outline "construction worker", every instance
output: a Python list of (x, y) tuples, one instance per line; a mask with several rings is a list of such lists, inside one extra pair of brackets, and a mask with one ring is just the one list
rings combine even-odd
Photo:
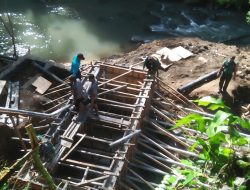
[(90, 74), (89, 77), (88, 76), (90, 83), (91, 81), (91, 86), (88, 92), (89, 100), (90, 105), (91, 103), (91, 108), (95, 110), (95, 113), (98, 117), (98, 112), (97, 99), (98, 83), (98, 82), (93, 74)]
[(145, 59), (143, 66), (143, 71), (145, 67), (148, 69), (148, 74), (151, 75), (155, 75), (156, 71), (157, 73), (157, 78), (159, 75), (158, 69), (159, 71), (159, 69), (164, 70), (164, 69), (161, 65), (161, 61), (153, 54), (149, 56)]
[(220, 69), (218, 73), (218, 76), (220, 76), (219, 87), (219, 92), (217, 93), (221, 93), (222, 91), (226, 92), (228, 85), (233, 75), (233, 79), (235, 79), (236, 75), (237, 65), (235, 62), (235, 56), (233, 56), (228, 60), (224, 61), (224, 62)]
[(80, 107), (80, 103), (87, 99), (86, 96), (85, 89), (83, 87), (82, 83), (80, 79), (73, 75), (72, 74), (69, 78), (70, 81), (72, 94), (73, 94), (75, 107), (77, 112), (79, 112)]
[(80, 62), (81, 60), (85, 60), (85, 58), (83, 54), (82, 53), (78, 53), (78, 54), (74, 56), (72, 60), (71, 67), (70, 71), (71, 75), (75, 76), (77, 78), (81, 79), (81, 73), (79, 67), (80, 69)]

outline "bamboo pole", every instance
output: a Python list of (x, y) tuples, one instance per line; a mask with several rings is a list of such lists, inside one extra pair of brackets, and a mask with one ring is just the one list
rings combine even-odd
[(166, 172), (163, 171), (157, 168), (153, 167), (153, 166), (146, 163), (136, 158), (134, 158), (134, 161), (148, 168), (151, 168), (152, 171), (161, 175), (166, 175)]
[(146, 136), (142, 134), (141, 135), (142, 137), (150, 142), (157, 147), (162, 151), (168, 155), (170, 158), (171, 156), (171, 159), (175, 160), (180, 162), (180, 159), (178, 158), (170, 152), (154, 141)]
[(141, 130), (135, 130), (135, 131), (131, 133), (126, 136), (122, 137), (122, 138), (115, 141), (109, 144), (110, 147), (113, 147), (124, 142), (128, 140), (134, 136), (141, 132)]
[(180, 93), (174, 89), (169, 85), (167, 84), (157, 77), (156, 78), (157, 80), (161, 82), (161, 83), (165, 85), (172, 90), (182, 98), (184, 99), (182, 100), (185, 100), (188, 104), (193, 106), (198, 110), (203, 111), (203, 110), (194, 104), (194, 103), (189, 100), (184, 96)]
[(5, 113), (12, 114), (16, 114), (28, 116), (35, 117), (48, 118), (52, 118), (56, 116), (56, 115), (69, 108), (72, 105), (67, 105), (62, 108), (61, 108), (54, 112), (50, 113), (35, 112), (33, 111), (23, 110), (10, 108), (0, 107), (0, 112)]
[(65, 98), (72, 95), (72, 93), (68, 93), (68, 94), (62, 96), (58, 98), (52, 100), (46, 103), (45, 103), (41, 105), (45, 106), (49, 104), (54, 103), (54, 102)]
[[(144, 183), (142, 181), (137, 178), (133, 177), (129, 175), (125, 177), (129, 178), (127, 179), (132, 179), (130, 180), (140, 183)], [(155, 187), (159, 187), (157, 186), (160, 185), (152, 182), (146, 181), (149, 183), (153, 186)]]
[(109, 80), (104, 82), (99, 85), (98, 86), (98, 87), (103, 86), (103, 85), (108, 83), (114, 80), (126, 75), (132, 71), (130, 70), (126, 72), (111, 79), (109, 79)]
[(160, 111), (152, 106), (150, 106), (150, 108), (153, 112), (154, 111), (159, 115), (173, 124), (175, 124), (175, 122), (170, 118)]
[(176, 137), (176, 136), (172, 134), (164, 129), (159, 125), (152, 120), (145, 119), (147, 122), (157, 129), (163, 132), (169, 137), (180, 144), (187, 148), (190, 146), (184, 142)]
[(154, 187), (147, 181), (138, 174), (133, 170), (130, 168), (128, 168), (128, 172), (129, 171), (143, 182), (152, 190), (154, 190)]
[(64, 161), (69, 154), (79, 145), (77, 144), (81, 144), (80, 143), (84, 138), (86, 135), (85, 133), (77, 142), (67, 153), (63, 158), (60, 159)]
[(154, 158), (151, 157), (144, 153), (142, 153), (143, 155), (149, 159), (157, 164), (161, 167), (167, 169), (168, 171), (172, 171), (172, 169), (166, 165), (162, 163)]
[(52, 91), (45, 94), (43, 95), (46, 96), (62, 91), (71, 89), (70, 88), (70, 86), (69, 86), (56, 90)]
[(32, 61), (32, 64), (41, 71), (47, 75), (51, 77), (55, 80), (60, 83), (64, 83), (66, 86), (70, 86), (66, 83), (61, 79), (54, 74), (44, 68), (37, 63), (38, 62)]
[(173, 103), (169, 100), (160, 94), (159, 92), (155, 91), (155, 94), (159, 96), (161, 98), (168, 102), (177, 109), (184, 113), (186, 115), (188, 114), (183, 110), (177, 106), (175, 106), (177, 105)]
[(52, 178), (45, 167), (43, 165), (40, 158), (39, 153), (39, 147), (37, 138), (35, 134), (35, 132), (31, 124), (30, 124), (25, 127), (25, 128), (27, 132), (30, 139), (31, 146), (33, 151), (32, 150), (32, 155), (34, 163), (34, 164), (36, 168), (42, 175), (48, 184), (49, 188), (52, 190), (56, 190), (56, 185), (54, 183)]
[(11, 167), (4, 169), (1, 170), (0, 175), (0, 186), (6, 182), (10, 176), (14, 173), (17, 168), (24, 164), (24, 162), (28, 159), (32, 152), (31, 150), (30, 152), (28, 152), (20, 159), (14, 163)]
[(68, 100), (66, 100), (62, 102), (61, 103), (54, 106), (44, 111), (47, 113), (57, 108), (62, 106), (62, 105), (66, 104)]
[(106, 175), (99, 177), (89, 180), (87, 180), (83, 182), (78, 183), (76, 186), (79, 187), (87, 185), (93, 182), (94, 182), (106, 179), (110, 176), (109, 175)]
[(111, 89), (105, 91), (98, 94), (98, 96), (111, 92), (113, 92), (117, 90), (119, 90), (125, 87), (127, 87), (127, 85), (122, 85), (122, 86)]

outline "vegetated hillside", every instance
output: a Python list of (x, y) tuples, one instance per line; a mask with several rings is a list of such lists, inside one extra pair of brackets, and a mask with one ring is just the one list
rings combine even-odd
[[(123, 65), (126, 64), (134, 64), (142, 61), (142, 57), (149, 55), (164, 47), (172, 48), (181, 46), (192, 52), (194, 56), (188, 58), (174, 63), (166, 72), (160, 70), (160, 78), (167, 83), (176, 89), (202, 76), (220, 68), (224, 60), (230, 58), (230, 56), (235, 55), (238, 66), (237, 76), (235, 81), (231, 81), (228, 88), (228, 92), (231, 97), (232, 101), (239, 96), (243, 96), (240, 101), (242, 105), (250, 103), (250, 94), (250, 90), (243, 92), (247, 94), (242, 94), (238, 89), (250, 89), (250, 46), (246, 47), (239, 47), (232, 45), (226, 45), (222, 43), (215, 43), (206, 41), (196, 38), (173, 38), (171, 39), (160, 40), (140, 45), (137, 49), (128, 53), (121, 55), (117, 55), (104, 59), (104, 62), (111, 64)], [(200, 87), (191, 92), (188, 96), (195, 98), (208, 95), (212, 95), (217, 97), (222, 95), (217, 94), (219, 79), (217, 79)]]

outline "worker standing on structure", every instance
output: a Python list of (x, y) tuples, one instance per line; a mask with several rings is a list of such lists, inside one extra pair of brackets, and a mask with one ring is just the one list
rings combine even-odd
[(95, 110), (96, 117), (97, 115), (98, 117), (98, 112), (97, 99), (98, 83), (98, 82), (93, 74), (90, 74), (89, 77), (88, 76), (90, 83), (91, 81), (91, 86), (88, 92), (89, 100), (90, 105), (91, 103), (91, 108)]
[(72, 60), (71, 67), (70, 71), (71, 75), (75, 76), (77, 78), (81, 79), (81, 73), (79, 67), (80, 69), (80, 62), (81, 60), (85, 60), (85, 58), (82, 53), (78, 53), (78, 54), (74, 56)]
[(76, 109), (77, 112), (79, 112), (80, 107), (80, 103), (87, 99), (85, 96), (86, 96), (86, 93), (84, 88), (83, 87), (81, 80), (75, 76), (71, 75), (69, 79), (70, 80), (71, 90), (74, 98), (74, 102)]
[(226, 92), (228, 85), (233, 75), (233, 79), (235, 79), (236, 75), (237, 65), (234, 60), (235, 60), (235, 56), (233, 56), (228, 60), (224, 61), (224, 62), (220, 69), (218, 73), (218, 76), (220, 76), (219, 87), (219, 92), (217, 93), (221, 93), (222, 91)]
[(161, 61), (153, 54), (149, 56), (145, 59), (143, 67), (143, 71), (145, 67), (148, 69), (148, 74), (151, 75), (155, 75), (156, 72), (157, 74), (157, 78), (159, 75), (159, 71), (158, 71), (159, 69), (164, 70), (164, 69), (161, 65)]

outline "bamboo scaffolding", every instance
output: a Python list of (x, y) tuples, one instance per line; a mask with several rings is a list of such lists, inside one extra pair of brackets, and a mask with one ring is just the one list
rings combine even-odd
[(102, 180), (106, 179), (110, 176), (109, 175), (105, 175), (100, 177), (99, 177), (89, 180), (84, 181), (86, 182), (81, 182), (76, 185), (77, 187), (81, 187), (89, 184), (90, 183)]
[(83, 177), (81, 181), (81, 183), (85, 182), (89, 169), (89, 167), (87, 167), (84, 173)]
[(134, 161), (148, 168), (150, 168), (155, 172), (162, 175), (166, 175), (166, 172), (163, 171), (157, 168), (153, 167), (153, 166), (148, 164), (143, 161), (139, 160), (139, 158), (137, 159), (138, 158), (134, 158)]
[(133, 187), (133, 190), (135, 189), (138, 190), (144, 190), (142, 189), (136, 185), (131, 181), (128, 179), (126, 179), (126, 182)]
[(54, 112), (50, 113), (34, 112), (35, 111), (22, 110), (18, 109), (18, 110), (10, 108), (0, 107), (0, 112), (10, 114), (15, 114), (27, 116), (36, 117), (47, 118), (54, 117), (58, 114), (64, 111), (70, 107), (72, 105), (68, 105), (64, 106), (65, 107), (59, 109)]
[(80, 170), (83, 171), (81, 170), (85, 171), (88, 167), (89, 168), (88, 171), (89, 172), (100, 175), (104, 174), (103, 173), (103, 172), (95, 170), (92, 169), (87, 166), (86, 168), (79, 166), (75, 165), (62, 162), (59, 161), (58, 164), (64, 166)]
[(98, 87), (103, 86), (103, 85), (111, 82), (112, 81), (117, 79), (130, 73), (131, 73), (131, 70), (128, 71), (115, 77), (104, 82), (99, 85), (98, 86)]
[[(127, 86), (126, 91), (132, 92), (130, 91), (132, 91), (136, 93), (140, 92), (141, 90), (137, 87), (138, 88), (128, 87)], [(117, 87), (122, 86), (117, 84), (112, 83), (108, 83), (104, 85), (108, 86)]]
[(198, 155), (192, 152), (184, 150), (174, 147), (171, 146), (163, 142), (158, 139), (154, 138), (151, 138), (155, 141), (158, 142), (161, 146), (166, 148), (166, 149), (174, 151), (180, 154), (190, 156), (199, 158), (198, 157)]
[(64, 82), (64, 81), (54, 74), (47, 70), (41, 66), (35, 61), (32, 61), (32, 65), (33, 65), (45, 74), (49, 76), (55, 80), (60, 83), (64, 83), (66, 86), (70, 86), (68, 84)]
[(44, 111), (47, 113), (48, 113), (58, 108), (58, 107), (62, 107), (62, 106), (67, 104), (68, 100), (66, 100), (62, 102), (61, 103), (54, 106)]
[(33, 152), (32, 150), (32, 155), (34, 163), (35, 166), (38, 171), (41, 172), (42, 175), (48, 184), (49, 188), (52, 190), (56, 190), (56, 187), (54, 183), (52, 178), (46, 169), (43, 165), (40, 159), (39, 152), (39, 150), (38, 141), (33, 128), (32, 125), (29, 125), (25, 127), (25, 128), (28, 134), (30, 139), (31, 145)]
[(139, 164), (130, 163), (129, 166), (134, 167), (140, 169), (146, 170), (154, 174), (164, 175), (167, 173), (160, 170), (158, 172), (158, 169), (154, 168), (153, 170), (152, 168), (154, 167), (152, 167), (149, 165), (144, 166)]
[(135, 130), (135, 131), (129, 134), (128, 135), (121, 138), (109, 144), (110, 148), (111, 147), (117, 146), (117, 145), (122, 143), (130, 139), (142, 131), (140, 130)]
[(152, 120), (145, 119), (146, 121), (147, 122), (157, 129), (165, 133), (165, 135), (169, 137), (183, 146), (187, 148), (190, 146), (184, 142), (174, 135), (164, 129), (159, 125)]
[[(133, 181), (140, 183), (145, 183), (143, 182), (137, 178), (133, 177), (129, 175), (128, 174), (127, 178)], [(147, 182), (155, 188), (158, 187), (159, 184), (158, 184), (144, 180)]]
[[(123, 81), (112, 80), (112, 82), (124, 85), (133, 86), (137, 88), (141, 86), (141, 85), (136, 84), (132, 83), (128, 83)], [(99, 79), (103, 81), (108, 81), (109, 79), (104, 78), (100, 77)]]
[[(113, 91), (112, 94), (113, 95), (120, 97), (133, 98), (133, 99), (137, 98), (137, 95), (135, 94), (125, 92), (119, 91)], [(108, 90), (110, 89), (102, 88), (98, 88), (101, 90)]]
[[(185, 101), (190, 105), (191, 105), (195, 108), (200, 111), (204, 111), (201, 109), (192, 102), (189, 100), (184, 96), (180, 93), (174, 89), (169, 85), (167, 84), (157, 77), (156, 78), (156, 79), (166, 86), (172, 90), (177, 94)], [(165, 90), (166, 88), (162, 86)]]
[(170, 123), (175, 124), (175, 121), (174, 121), (163, 113), (154, 107), (152, 106), (149, 108), (156, 113), (158, 115), (169, 121)]
[(68, 93), (68, 94), (62, 96), (58, 98), (52, 100), (46, 103), (42, 104), (44, 106), (48, 105), (55, 102), (70, 96), (72, 95), (72, 93)]
[(68, 157), (71, 152), (79, 145), (86, 135), (85, 133), (82, 137), (81, 135), (81, 137), (69, 151), (61, 158), (61, 160), (65, 160), (66, 158), (67, 157)]
[(46, 91), (49, 92), (50, 92), (62, 87), (63, 86), (65, 86), (65, 83), (63, 83), (61, 84), (56, 86), (52, 88), (50, 88)]
[(159, 161), (154, 158), (151, 157), (144, 153), (141, 154), (143, 155), (152, 161), (157, 164), (161, 167), (166, 169), (168, 171), (172, 171), (172, 169), (166, 165)]
[(67, 90), (71, 89), (70, 88), (68, 85), (67, 87), (56, 90), (49, 92), (43, 95), (46, 96), (56, 93)]
[(106, 170), (108, 171), (111, 169), (108, 167), (106, 167), (98, 165), (85, 162), (81, 161), (78, 161), (70, 159), (66, 159), (64, 162), (66, 163), (73, 164), (80, 166), (84, 166), (93, 168), (97, 168), (102, 170)]
[(98, 96), (106, 94), (112, 92), (119, 90), (120, 90), (127, 87), (127, 85), (122, 85), (122, 86), (111, 89), (106, 90), (106, 88), (104, 92), (98, 93)]
[(150, 183), (140, 176), (140, 175), (130, 168), (128, 168), (128, 172), (129, 171), (139, 179), (145, 184), (152, 190), (154, 190), (154, 188)]
[(155, 91), (155, 94), (161, 98), (168, 102), (174, 107), (178, 110), (182, 112), (186, 115), (187, 113), (182, 109), (177, 106), (175, 105), (177, 104), (175, 104), (166, 98), (162, 96), (159, 92)]
[(150, 142), (157, 147), (162, 151), (168, 155), (171, 159), (178, 161), (180, 161), (180, 159), (178, 158), (170, 152), (154, 141), (143, 134), (141, 134), (142, 137)]

